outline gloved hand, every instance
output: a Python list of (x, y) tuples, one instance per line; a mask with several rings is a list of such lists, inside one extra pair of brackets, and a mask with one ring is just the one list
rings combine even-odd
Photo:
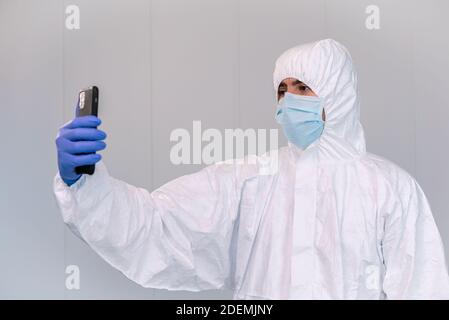
[(94, 153), (105, 148), (107, 144), (103, 141), (106, 137), (106, 133), (95, 128), (101, 124), (101, 120), (95, 116), (82, 116), (74, 119), (69, 123), (60, 129), (56, 141), (58, 160), (58, 166), (60, 175), (63, 181), (69, 186), (75, 183), (82, 175), (75, 172), (76, 167), (84, 165), (92, 165), (96, 163), (101, 159), (101, 155)]

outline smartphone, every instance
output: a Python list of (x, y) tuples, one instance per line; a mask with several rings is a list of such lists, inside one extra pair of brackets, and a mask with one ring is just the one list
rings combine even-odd
[[(76, 116), (78, 117), (90, 115), (98, 116), (98, 110), (99, 90), (97, 86), (92, 86), (85, 89), (80, 90), (78, 97), (78, 102), (76, 110)], [(75, 168), (75, 172), (78, 174), (87, 174), (92, 175), (95, 171), (95, 165), (86, 165), (80, 166)]]

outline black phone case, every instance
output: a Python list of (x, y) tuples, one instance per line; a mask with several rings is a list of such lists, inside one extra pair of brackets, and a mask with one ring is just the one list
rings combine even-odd
[[(98, 109), (99, 91), (96, 86), (89, 87), (91, 88), (84, 89), (79, 92), (77, 109), (76, 112), (77, 117), (92, 115), (98, 116)], [(75, 172), (78, 174), (87, 174), (92, 175), (95, 171), (95, 165), (86, 165), (80, 166), (75, 168)]]

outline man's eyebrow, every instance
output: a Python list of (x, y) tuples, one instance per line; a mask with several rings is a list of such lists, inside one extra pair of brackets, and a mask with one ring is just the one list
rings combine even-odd
[(293, 85), (302, 84), (303, 84), (303, 82), (296, 79), (294, 80), (293, 81)]

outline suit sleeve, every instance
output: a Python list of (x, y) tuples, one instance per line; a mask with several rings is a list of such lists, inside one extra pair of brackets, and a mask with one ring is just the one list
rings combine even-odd
[(96, 167), (96, 172), (91, 176), (84, 175), (73, 185), (68, 187), (57, 174), (54, 180), (54, 193), (65, 223), (97, 253), (105, 260), (132, 280), (145, 287), (175, 290), (183, 290), (196, 291), (229, 287), (229, 277), (231, 265), (229, 250), (238, 208), (238, 190), (235, 177), (235, 167), (227, 164), (218, 164), (207, 167), (196, 173), (180, 177), (150, 193), (145, 189), (133, 186), (110, 176), (103, 162), (101, 160)]
[(383, 284), (383, 290), (388, 299), (449, 299), (449, 281), (444, 253), (443, 244), (426, 196), (416, 181), (410, 177), (405, 184), (401, 179), (395, 198), (388, 210), (384, 227), (384, 236), (382, 242), (382, 248), (385, 267), (385, 272)]

